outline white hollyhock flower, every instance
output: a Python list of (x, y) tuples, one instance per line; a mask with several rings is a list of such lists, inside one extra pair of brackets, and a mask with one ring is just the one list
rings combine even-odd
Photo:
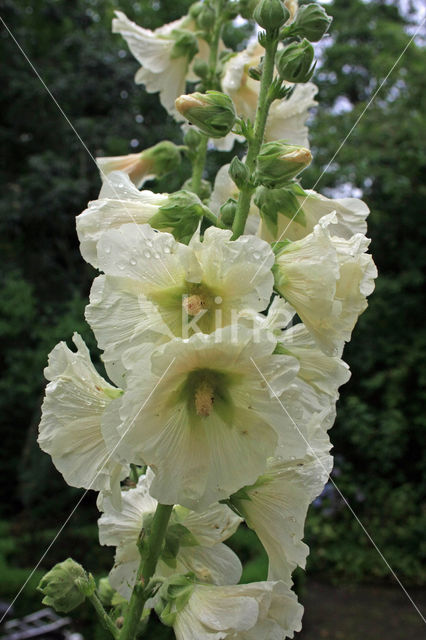
[(180, 121), (182, 118), (175, 108), (175, 101), (177, 97), (185, 93), (186, 80), (195, 80), (190, 70), (190, 64), (198, 48), (198, 53), (196, 58), (205, 60), (208, 55), (208, 47), (203, 41), (194, 37), (195, 23), (191, 18), (185, 16), (171, 23), (164, 25), (153, 31), (144, 28), (129, 20), (123, 12), (116, 11), (112, 26), (113, 33), (120, 33), (126, 41), (133, 55), (142, 66), (136, 74), (135, 79), (136, 84), (144, 84), (147, 91), (151, 93), (160, 92), (160, 100), (165, 109)]
[(311, 234), (300, 240), (286, 245), (278, 252), (274, 269), (276, 287), (286, 300), (291, 303), (320, 348), (328, 355), (340, 355), (345, 341), (350, 340), (351, 333), (358, 317), (367, 307), (366, 297), (374, 291), (374, 280), (377, 275), (377, 271), (371, 256), (366, 253), (370, 241), (360, 233), (347, 240), (330, 235), (329, 225), (338, 222), (335, 213), (322, 218)]
[(176, 613), (173, 625), (177, 640), (217, 640), (221, 639), (238, 640), (251, 640), (260, 639), (281, 640), (294, 637), (294, 632), (300, 630), (303, 608), (297, 601), (295, 594), (282, 582), (257, 582), (232, 586), (219, 586), (195, 585), (186, 605)]
[(107, 230), (113, 228), (118, 228), (127, 223), (146, 224), (169, 199), (169, 194), (158, 194), (147, 190), (139, 191), (125, 172), (117, 171), (108, 175), (104, 181), (98, 199), (90, 202), (87, 209), (76, 218), (77, 232), (80, 242), (80, 248), (83, 258), (93, 266), (98, 267), (97, 252), (97, 244), (102, 234)]
[(292, 240), (299, 240), (311, 233), (318, 222), (325, 216), (334, 212), (336, 216), (336, 222), (328, 224), (331, 235), (349, 240), (355, 233), (365, 234), (367, 230), (366, 219), (370, 212), (368, 206), (362, 200), (355, 198), (343, 198), (331, 199), (311, 190), (306, 190), (306, 196), (296, 195), (295, 198), (300, 208), (293, 220), (293, 212), (286, 215), (279, 213), (278, 218), (277, 232), (274, 236), (265, 223), (261, 220), (259, 233), (260, 237), (270, 242), (285, 238)]
[[(180, 543), (176, 558), (169, 557), (163, 553), (157, 565), (156, 575), (164, 577), (178, 573), (185, 574), (189, 572), (194, 573), (197, 579), (203, 582), (218, 584), (233, 584), (239, 581), (242, 569), (238, 557), (222, 542), (236, 531), (241, 521), (226, 505), (214, 504), (205, 512), (197, 514), (179, 506), (174, 507), (169, 524), (169, 531), (173, 534), (175, 529)], [(146, 475), (140, 477), (136, 487), (122, 492), (121, 508), (117, 509), (107, 496), (101, 502), (102, 515), (98, 521), (100, 543), (117, 547), (114, 566), (109, 577), (110, 584), (125, 598), (129, 598), (135, 581), (140, 561), (140, 555), (137, 545), (138, 537), (142, 528), (148, 526), (158, 503), (148, 494), (153, 475), (149, 470)]]
[(174, 337), (187, 337), (197, 331), (209, 333), (220, 327), (234, 323), (239, 312), (247, 307), (260, 311), (267, 307), (272, 291), (273, 277), (271, 273), (274, 258), (270, 245), (254, 236), (243, 236), (231, 242), (232, 232), (211, 227), (205, 231), (203, 243), (195, 235), (189, 246), (179, 243), (168, 233), (157, 233), (148, 225), (129, 225), (104, 232), (98, 244), (98, 266), (105, 274), (94, 281), (86, 316), (97, 338), (99, 346), (105, 350), (104, 359), (109, 375), (115, 380), (114, 366), (130, 348), (153, 341), (162, 342)]
[(284, 461), (279, 458), (269, 458), (266, 472), (251, 486), (244, 488), (231, 497), (231, 501), (246, 520), (248, 526), (255, 531), (267, 552), (269, 559), (268, 580), (281, 580), (291, 585), (291, 574), (297, 566), (305, 567), (305, 561), (309, 551), (307, 545), (302, 541), (304, 533), (304, 525), (309, 504), (322, 492), (332, 467), (332, 457), (324, 450), (312, 450), (311, 454), (299, 459)]
[[(156, 472), (150, 493), (163, 504), (180, 504), (198, 511), (238, 490), (242, 485), (253, 483), (265, 468), (267, 458), (273, 454), (281, 436), (290, 452), (293, 446), (299, 447), (299, 437), (274, 398), (282, 397), (298, 370), (297, 361), (292, 357), (273, 354), (276, 342), (256, 334), (241, 325), (233, 325), (209, 335), (198, 333), (187, 340), (175, 339), (158, 348), (151, 357), (151, 368), (136, 349), (128, 353), (129, 365), (128, 388), (122, 402), (119, 451), (126, 459), (137, 464), (149, 464)], [(255, 363), (264, 372), (268, 385), (259, 375)], [(113, 415), (110, 423), (115, 429), (116, 421)]]
[[(209, 203), (209, 207), (218, 217), (220, 213), (220, 207), (230, 198), (238, 199), (239, 194), (239, 190), (233, 181), (229, 174), (229, 163), (221, 167), (217, 173), (214, 184)], [(251, 203), (244, 233), (247, 234), (256, 234), (260, 224), (259, 212), (257, 207), (252, 200)]]
[(119, 492), (119, 481), (128, 475), (128, 467), (121, 466), (117, 461), (117, 457), (110, 454), (101, 430), (101, 420), (105, 410), (109, 405), (112, 415), (115, 411), (116, 398), (122, 395), (122, 391), (111, 385), (98, 374), (91, 361), (89, 352), (81, 337), (76, 332), (72, 338), (78, 352), (71, 351), (64, 342), (59, 343), (49, 355), (49, 363), (44, 372), (46, 378), (50, 381), (46, 388), (46, 394), (42, 407), (42, 416), (39, 428), (38, 442), (42, 450), (51, 455), (53, 463), (62, 474), (69, 485), (89, 489)]
[[(312, 83), (308, 82), (304, 84), (298, 84), (289, 99), (274, 101), (270, 108), (265, 130), (265, 141), (284, 139), (289, 143), (309, 148), (308, 130), (305, 124), (309, 114), (309, 109), (317, 104), (314, 97), (319, 89)], [(221, 81), (222, 91), (230, 96), (234, 103), (237, 114), (254, 122), (260, 87), (260, 83), (249, 76), (248, 72), (250, 68), (258, 66), (264, 53), (264, 49), (256, 40), (250, 43), (246, 49), (232, 56), (224, 65), (223, 75)], [(228, 134), (225, 139), (215, 140), (215, 146), (222, 150), (231, 150), (235, 139), (243, 139), (233, 134)]]
[(290, 354), (298, 360), (300, 366), (297, 376), (315, 389), (317, 393), (329, 396), (332, 400), (336, 400), (338, 396), (338, 388), (349, 380), (350, 374), (348, 365), (338, 357), (327, 356), (317, 346), (312, 336), (302, 322), (283, 331), (279, 337), (280, 352)]

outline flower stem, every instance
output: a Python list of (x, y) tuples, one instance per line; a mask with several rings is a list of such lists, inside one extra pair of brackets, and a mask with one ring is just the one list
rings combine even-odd
[[(259, 95), (255, 119), (253, 135), (248, 141), (248, 151), (245, 164), (249, 172), (250, 178), (252, 177), (256, 162), (256, 159), (263, 142), (266, 123), (271, 102), (269, 94), (269, 89), (273, 80), (275, 56), (279, 42), (278, 38), (270, 38), (265, 43), (265, 53), (262, 72)], [(251, 199), (253, 192), (255, 188), (251, 179), (249, 179), (240, 190), (233, 227), (233, 239), (237, 238), (244, 233), (245, 226), (250, 207)]]
[(145, 603), (149, 596), (149, 592), (148, 585), (149, 581), (154, 574), (161, 551), (169, 520), (173, 509), (173, 505), (168, 505), (158, 504), (152, 523), (151, 529), (148, 540), (146, 544), (146, 550), (144, 557), (141, 561), (127, 611), (122, 629), (119, 638), (122, 640), (134, 640), (142, 614)]
[(100, 622), (105, 629), (110, 632), (115, 639), (118, 639), (119, 635), (119, 631), (105, 610), (101, 602), (96, 594), (92, 595), (88, 597), (96, 612)]
[[(221, 89), (217, 85), (216, 70), (220, 37), (222, 29), (224, 23), (223, 18), (223, 0), (216, 0), (215, 5), (215, 11), (216, 17), (211, 36), (210, 43), (209, 59), (208, 63), (209, 67), (209, 71), (205, 88), (206, 90), (215, 89)], [(191, 182), (192, 191), (200, 195), (201, 182), (206, 160), (208, 140), (208, 137), (203, 136), (197, 151), (193, 166)]]

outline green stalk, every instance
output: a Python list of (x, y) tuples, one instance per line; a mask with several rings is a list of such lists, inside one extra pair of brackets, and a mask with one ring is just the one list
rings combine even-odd
[[(217, 86), (216, 75), (216, 71), (219, 45), (220, 37), (223, 25), (223, 0), (216, 0), (215, 7), (216, 18), (212, 33), (210, 44), (209, 59), (208, 63), (209, 67), (209, 73), (206, 82), (205, 90), (216, 89), (221, 89)], [(192, 191), (200, 195), (201, 182), (206, 160), (208, 140), (208, 136), (204, 136), (199, 145), (193, 165), (191, 181)]]
[[(245, 164), (251, 177), (255, 169), (256, 159), (262, 145), (264, 137), (265, 128), (271, 102), (269, 95), (269, 89), (273, 80), (275, 56), (279, 42), (278, 37), (265, 42), (265, 53), (262, 73), (260, 85), (260, 90), (255, 119), (253, 137), (248, 140), (248, 151)], [(250, 207), (251, 199), (254, 189), (254, 187), (250, 179), (240, 190), (233, 227), (233, 239), (236, 239), (243, 234)]]
[(101, 602), (96, 594), (87, 597), (96, 611), (99, 620), (102, 625), (106, 630), (110, 632), (115, 639), (118, 639), (119, 635), (119, 631), (105, 610)]
[(147, 543), (147, 548), (146, 559), (141, 561), (136, 580), (132, 593), (122, 629), (119, 636), (120, 640), (134, 640), (138, 625), (140, 621), (145, 603), (150, 594), (147, 588), (149, 581), (154, 574), (161, 551), (169, 520), (173, 509), (173, 505), (168, 505), (158, 504), (152, 523), (151, 530)]

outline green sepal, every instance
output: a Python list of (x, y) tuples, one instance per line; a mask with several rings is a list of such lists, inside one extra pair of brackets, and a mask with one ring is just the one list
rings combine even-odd
[(198, 46), (197, 39), (192, 32), (176, 29), (178, 30), (173, 30), (171, 34), (175, 41), (170, 56), (172, 60), (180, 57), (187, 57), (190, 62), (198, 51)]
[(156, 595), (154, 608), (161, 621), (167, 626), (173, 626), (177, 615), (186, 605), (193, 592), (195, 584), (195, 576), (191, 573), (183, 575), (176, 575), (164, 581)]
[(149, 222), (154, 229), (170, 231), (177, 241), (187, 244), (196, 230), (200, 220), (203, 216), (206, 208), (196, 194), (185, 190), (181, 190), (170, 195), (167, 203), (159, 208), (158, 212), (150, 218)]
[(306, 217), (296, 198), (295, 191), (292, 185), (287, 188), (275, 189), (269, 189), (263, 186), (257, 187), (254, 198), (254, 202), (259, 209), (261, 216), (272, 235), (276, 237), (278, 229), (278, 214), (283, 215), (303, 226), (306, 226)]
[(277, 52), (275, 60), (276, 67), (279, 75), (283, 80), (294, 83), (306, 83), (311, 79), (316, 67), (316, 62), (313, 64), (314, 56), (314, 49), (307, 39), (305, 39), (301, 42), (293, 42), (283, 49)]
[(283, 250), (284, 249), (291, 244), (292, 244), (292, 241), (288, 239), (283, 239), (285, 240), (279, 240), (281, 241), (271, 243), (271, 247), (273, 251), (276, 256), (280, 254)]
[(109, 387), (106, 387), (102, 389), (102, 390), (106, 396), (112, 399), (115, 399), (121, 397), (124, 393), (125, 392), (121, 389), (117, 388), (114, 389)]

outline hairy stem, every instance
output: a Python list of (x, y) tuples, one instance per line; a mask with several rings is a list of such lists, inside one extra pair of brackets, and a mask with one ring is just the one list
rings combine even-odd
[(101, 602), (96, 594), (94, 594), (88, 597), (97, 614), (99, 620), (102, 625), (105, 629), (111, 633), (114, 638), (118, 639), (119, 635), (119, 631), (105, 610)]
[[(268, 40), (265, 44), (265, 53), (261, 78), (259, 96), (255, 119), (253, 136), (248, 141), (248, 151), (245, 164), (251, 179), (256, 163), (256, 159), (263, 142), (266, 123), (271, 102), (269, 95), (269, 89), (273, 80), (275, 55), (277, 50), (278, 42), (278, 38)], [(237, 238), (244, 233), (245, 226), (250, 207), (251, 198), (255, 188), (250, 178), (240, 190), (233, 227), (233, 239)]]
[(134, 640), (138, 625), (140, 621), (145, 603), (150, 594), (147, 588), (149, 581), (154, 574), (161, 551), (169, 520), (173, 509), (173, 505), (168, 505), (158, 504), (152, 523), (151, 529), (147, 543), (147, 551), (145, 556), (145, 560), (141, 561), (137, 576), (135, 585), (133, 589), (128, 608), (120, 635), (120, 640)]
[[(211, 36), (210, 44), (209, 59), (208, 63), (209, 67), (209, 71), (205, 88), (206, 90), (215, 89), (221, 89), (217, 85), (216, 70), (220, 37), (223, 25), (223, 0), (216, 0), (215, 5), (215, 9), (216, 17)], [(208, 137), (203, 136), (197, 151), (193, 166), (191, 182), (192, 191), (200, 195), (201, 182), (206, 160), (208, 140)]]

